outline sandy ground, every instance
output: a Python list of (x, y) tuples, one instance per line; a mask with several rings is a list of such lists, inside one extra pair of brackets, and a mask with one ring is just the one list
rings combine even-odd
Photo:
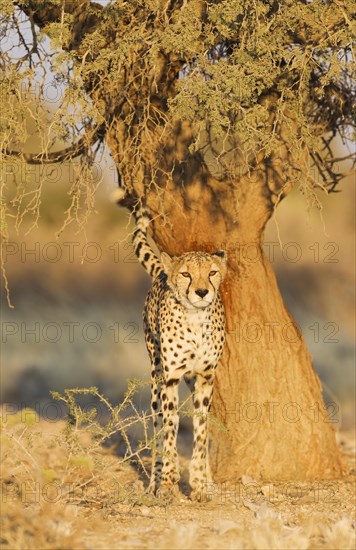
[[(114, 445), (105, 449), (85, 430), (70, 429), (64, 421), (50, 422), (39, 419), (35, 413), (28, 410), (13, 415), (3, 414), (1, 440), (2, 445), (1, 498), (2, 516), (1, 547), (7, 550), (46, 549), (101, 549), (105, 550), (125, 548), (196, 549), (202, 548), (243, 549), (353, 549), (355, 545), (354, 489), (355, 443), (350, 432), (341, 434), (340, 444), (345, 458), (350, 465), (349, 475), (342, 480), (305, 482), (274, 483), (267, 480), (260, 481), (244, 476), (233, 485), (212, 485), (208, 487), (205, 501), (199, 504), (189, 501), (186, 483), (188, 460), (182, 459), (182, 494), (170, 503), (149, 496), (145, 491), (147, 480), (143, 473), (119, 456)], [(148, 457), (143, 459), (144, 466), (149, 461)]]

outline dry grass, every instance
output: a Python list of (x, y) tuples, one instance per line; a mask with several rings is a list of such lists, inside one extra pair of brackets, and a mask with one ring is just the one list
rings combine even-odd
[[(7, 550), (88, 549), (146, 548), (173, 549), (219, 548), (230, 549), (305, 549), (352, 550), (355, 545), (355, 522), (353, 511), (354, 484), (351, 476), (340, 481), (296, 484), (258, 483), (245, 476), (232, 487), (209, 487), (211, 498), (201, 504), (193, 504), (184, 494), (170, 505), (145, 493), (146, 478), (129, 462), (117, 455), (115, 447), (105, 448), (98, 444), (98, 434), (77, 424), (70, 426), (63, 421), (51, 422), (39, 418), (35, 412), (29, 409), (9, 415), (4, 407), (1, 427), (2, 459), (1, 479), (2, 493), (2, 516), (1, 547)], [(354, 443), (347, 437), (344, 442), (344, 450), (348, 460), (353, 460)], [(187, 465), (182, 461), (183, 476)]]

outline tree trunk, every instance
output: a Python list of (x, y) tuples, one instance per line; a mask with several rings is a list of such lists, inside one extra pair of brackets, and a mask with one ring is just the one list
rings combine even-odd
[(314, 371), (303, 339), (284, 304), (273, 271), (257, 242), (255, 246), (240, 246), (240, 257), (230, 261), (228, 277), (222, 291), (226, 311), (227, 325), (227, 339), (223, 356), (216, 375), (214, 390), (213, 412), (224, 428), (213, 422), (211, 464), (215, 482), (237, 479), (244, 474), (263, 479), (291, 479), (296, 480), (339, 477), (343, 468), (336, 442), (333, 426), (324, 407), (319, 379)]

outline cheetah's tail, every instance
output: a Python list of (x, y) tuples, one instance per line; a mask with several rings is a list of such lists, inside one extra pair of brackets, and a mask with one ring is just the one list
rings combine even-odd
[(146, 270), (154, 279), (164, 271), (163, 266), (161, 262), (152, 249), (147, 240), (147, 230), (151, 220), (150, 212), (146, 208), (142, 208), (135, 213), (136, 227), (132, 240), (136, 256)]

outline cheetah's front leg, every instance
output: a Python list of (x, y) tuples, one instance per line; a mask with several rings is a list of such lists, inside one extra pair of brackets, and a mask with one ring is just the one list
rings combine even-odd
[(158, 365), (159, 361), (158, 359), (152, 373), (151, 390), (151, 409), (153, 421), (154, 435), (152, 445), (152, 466), (150, 482), (148, 489), (150, 493), (156, 494), (161, 480), (162, 462), (163, 437), (161, 401), (161, 377), (159, 376), (161, 372)]
[(153, 423), (154, 435), (152, 443), (152, 462), (151, 477), (148, 491), (155, 494), (160, 483), (162, 466), (162, 448), (163, 444), (162, 423), (161, 398), (162, 368), (160, 360), (160, 352), (159, 343), (150, 329), (147, 324), (147, 319), (144, 315), (144, 320), (146, 343), (149, 353), (151, 361), (151, 408)]
[(207, 483), (211, 481), (208, 451), (208, 414), (211, 403), (213, 387), (212, 377), (210, 375), (206, 377), (198, 374), (194, 380), (193, 397), (194, 410), (193, 424), (194, 434), (193, 453), (190, 465), (189, 476), (190, 484), (192, 491), (190, 496), (192, 500), (196, 500), (200, 501), (204, 499), (204, 495), (207, 490)]
[(163, 462), (161, 484), (157, 494), (161, 497), (171, 496), (178, 491), (178, 482), (180, 477), (179, 472), (179, 463), (177, 451), (177, 437), (179, 421), (178, 410), (178, 380), (168, 380), (162, 388), (161, 396), (163, 419), (163, 431), (164, 435), (163, 448)]

